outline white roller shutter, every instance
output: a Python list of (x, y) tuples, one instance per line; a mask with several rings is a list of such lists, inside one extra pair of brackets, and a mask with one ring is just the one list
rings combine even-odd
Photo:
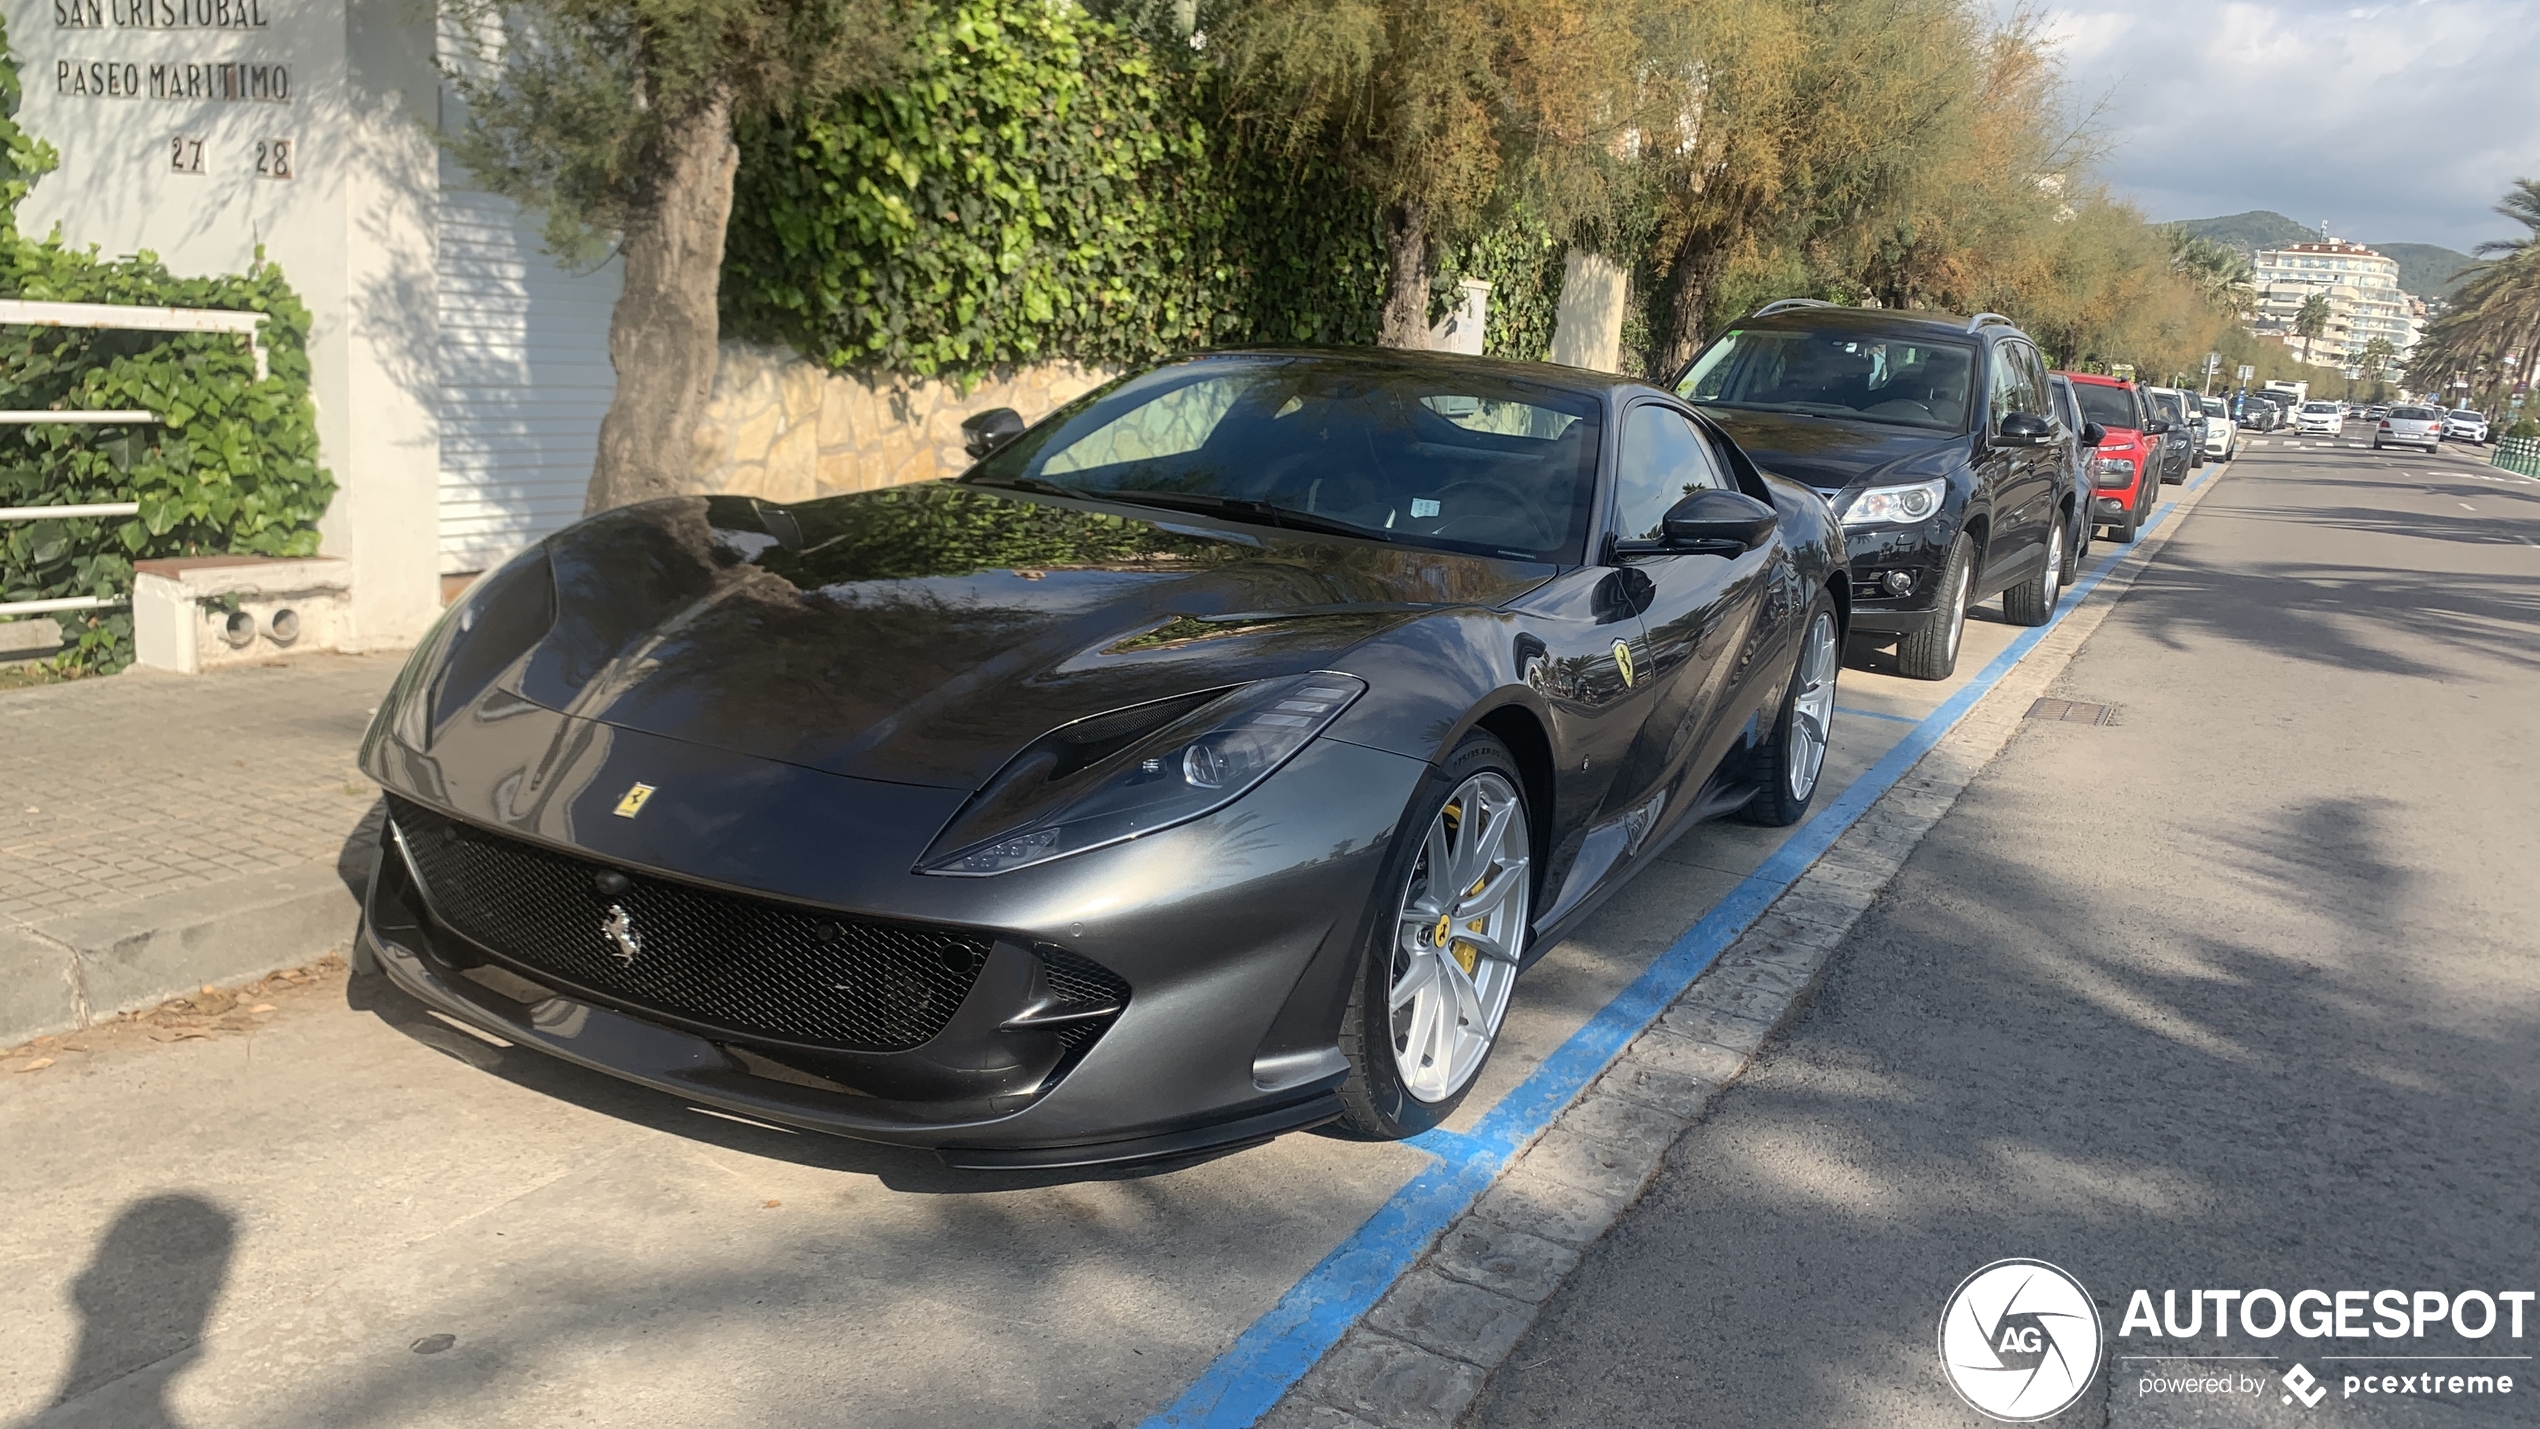
[(620, 262), (614, 258), (587, 275), (566, 272), (541, 248), (537, 231), (509, 201), (466, 188), (466, 175), (444, 155), (438, 226), (440, 437), (440, 554), (443, 573), (485, 570), (526, 544), (579, 518), (595, 455), (597, 429), (615, 390), (606, 346), (610, 315), (620, 287)]

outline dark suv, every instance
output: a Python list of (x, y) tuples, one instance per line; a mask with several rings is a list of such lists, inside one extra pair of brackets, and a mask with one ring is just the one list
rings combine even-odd
[(2062, 587), (2064, 549), (2076, 499), (2068, 446), (2076, 437), (2059, 414), (2035, 343), (1998, 313), (1964, 319), (1919, 312), (1853, 309), (1803, 298), (1771, 302), (1706, 346), (1672, 386), (1723, 425), (1761, 468), (1816, 488), (1842, 517), (1852, 569), (1852, 631), (1866, 644), (1896, 644), (1900, 672), (1912, 678), (1942, 679), (1954, 672), (1968, 607), (2000, 591), (2009, 621), (2032, 626), (2049, 620)]

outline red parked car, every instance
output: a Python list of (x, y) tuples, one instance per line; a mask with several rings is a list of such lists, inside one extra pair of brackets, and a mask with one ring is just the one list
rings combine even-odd
[(2136, 384), (2104, 375), (2073, 372), (2059, 374), (2070, 379), (2084, 421), (2098, 423), (2107, 433), (2090, 460), (2092, 519), (2119, 543), (2130, 543), (2153, 513), (2159, 500), (2158, 472), (2155, 466), (2156, 439), (2167, 427), (2153, 416)]

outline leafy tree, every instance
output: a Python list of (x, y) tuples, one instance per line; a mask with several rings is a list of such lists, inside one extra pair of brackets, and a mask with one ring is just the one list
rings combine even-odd
[(467, 114), (442, 140), (481, 185), (543, 214), (548, 247), (566, 262), (586, 262), (614, 241), (624, 257), (623, 289), (612, 318), (609, 348), (619, 381), (602, 432), (585, 508), (595, 510), (683, 489), (694, 429), (709, 395), (717, 357), (719, 276), (737, 158), (732, 129), (737, 116), (777, 115), (887, 72), (897, 55), (901, 20), (886, 0), (450, 0), (449, 20), (473, 45), (448, 72)]
[(1606, 210), (1612, 199), (1614, 147), (1629, 130), (1632, 65), (1640, 39), (1625, 0), (1246, 0), (1209, 15), (1193, 37), (1227, 82), (1233, 118), (1274, 149), (1296, 157), (1322, 155), (1383, 209), (1389, 274), (1378, 339), (1388, 347), (1425, 347), (1440, 244), (1475, 228), (1497, 196), (1530, 196), (1562, 228)]

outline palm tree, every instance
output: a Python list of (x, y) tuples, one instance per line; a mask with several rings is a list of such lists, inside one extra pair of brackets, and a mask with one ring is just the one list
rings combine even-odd
[(2325, 294), (2315, 292), (2304, 300), (2293, 322), (2293, 332), (2304, 340), (2304, 361), (2312, 361), (2312, 347), (2316, 340), (2324, 334), (2331, 317), (2330, 304)]
[(2429, 326), (2410, 365), (2415, 372), (2461, 374), (2471, 381), (2471, 400), (2493, 407), (2502, 401), (2513, 373), (2502, 361), (2506, 354), (2520, 349), (2527, 369), (2531, 353), (2540, 348), (2540, 180), (2520, 178), (2494, 211), (2523, 225), (2529, 231), (2524, 238), (2481, 243), (2476, 251), (2485, 260), (2469, 271), (2454, 294), (2448, 311)]
[(2390, 363), (2397, 353), (2394, 345), (2386, 338), (2376, 336), (2368, 341), (2361, 350), (2360, 359), (2362, 369), (2373, 381), (2378, 382), (2384, 378)]

